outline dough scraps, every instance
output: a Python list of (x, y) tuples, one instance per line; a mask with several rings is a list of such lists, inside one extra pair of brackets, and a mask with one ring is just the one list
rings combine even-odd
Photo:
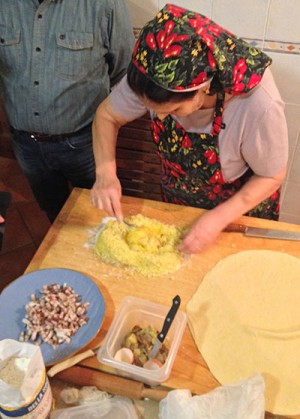
[(274, 414), (285, 415), (299, 415), (300, 409), (300, 259), (281, 252), (266, 250), (250, 250), (231, 255), (222, 260), (208, 273), (187, 305), (188, 323), (197, 346), (212, 373), (221, 384), (227, 384), (250, 376), (256, 373), (261, 373), (266, 383), (266, 410)]
[(168, 225), (153, 219), (137, 214), (125, 220), (133, 226), (131, 226), (113, 219), (109, 220), (100, 233), (96, 241), (95, 250), (99, 257), (105, 262), (133, 269), (146, 276), (155, 276), (169, 274), (179, 269), (183, 261), (183, 256), (177, 249), (182, 233), (181, 229), (173, 225)]

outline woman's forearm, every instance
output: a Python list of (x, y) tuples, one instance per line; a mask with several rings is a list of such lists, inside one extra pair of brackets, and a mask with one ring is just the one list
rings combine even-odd
[(272, 195), (280, 186), (287, 170), (283, 169), (279, 174), (271, 178), (260, 177), (255, 175), (234, 195), (225, 202), (206, 212), (195, 221), (183, 239), (180, 246), (180, 250), (187, 253), (194, 253), (202, 250), (207, 246), (213, 243), (221, 232), (230, 223), (235, 221), (241, 216), (256, 206), (265, 199)]
[(116, 158), (116, 145), (119, 128), (127, 122), (114, 114), (110, 106), (109, 99), (107, 99), (98, 107), (93, 124), (93, 147), (96, 169), (96, 180), (91, 191), (91, 202), (98, 208), (105, 211), (110, 215), (115, 216), (119, 219), (122, 219), (122, 210), (120, 202), (121, 196), (121, 186), (117, 177)]
[(123, 122), (114, 115), (109, 103), (109, 99), (106, 99), (97, 109), (93, 123), (93, 148), (96, 167), (96, 174), (100, 174), (109, 169), (116, 173), (116, 161), (115, 163), (117, 137), (119, 129), (126, 121)]
[(253, 175), (236, 194), (222, 204), (216, 207), (213, 211), (220, 214), (219, 215), (222, 220), (222, 224), (226, 227), (231, 222), (235, 220), (255, 207), (264, 200), (269, 197), (278, 190), (284, 179), (286, 172), (285, 168), (275, 176), (270, 178)]

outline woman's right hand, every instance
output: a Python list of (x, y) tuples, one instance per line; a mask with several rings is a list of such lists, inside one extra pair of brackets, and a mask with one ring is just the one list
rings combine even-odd
[(96, 180), (91, 190), (90, 196), (92, 204), (97, 208), (106, 212), (109, 216), (113, 216), (122, 222), (123, 216), (120, 200), (122, 193), (121, 185), (117, 176), (117, 168), (115, 155), (116, 153), (116, 145), (119, 128), (128, 122), (114, 113), (111, 107), (108, 96), (98, 107), (93, 123), (93, 148), (96, 166)]
[(96, 180), (91, 190), (90, 196), (92, 204), (97, 208), (106, 212), (110, 216), (115, 216), (120, 222), (123, 218), (123, 214), (120, 199), (121, 201), (122, 191), (120, 182), (118, 178), (114, 173), (114, 175), (103, 174), (105, 175), (97, 175)]

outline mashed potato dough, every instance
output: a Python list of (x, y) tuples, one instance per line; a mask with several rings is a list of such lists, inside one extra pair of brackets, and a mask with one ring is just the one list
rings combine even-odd
[(126, 220), (131, 226), (113, 219), (109, 220), (100, 233), (96, 241), (95, 250), (99, 257), (105, 262), (131, 268), (141, 273), (146, 276), (157, 276), (171, 273), (177, 270), (181, 265), (183, 256), (177, 249), (182, 234), (182, 230), (175, 226), (165, 224), (139, 214), (130, 217)]

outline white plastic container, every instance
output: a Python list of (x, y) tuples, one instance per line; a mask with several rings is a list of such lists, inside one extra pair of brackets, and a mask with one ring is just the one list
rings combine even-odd
[(114, 368), (119, 375), (139, 381), (152, 386), (159, 385), (168, 379), (186, 326), (186, 313), (179, 310), (176, 315), (166, 337), (165, 342), (169, 348), (169, 353), (166, 361), (161, 368), (154, 370), (149, 370), (141, 367), (116, 360), (114, 357), (117, 351), (121, 348), (125, 337), (136, 324), (143, 328), (149, 325), (153, 326), (159, 331), (161, 330), (166, 316), (171, 306), (172, 301), (170, 301), (170, 306), (163, 305), (129, 296), (123, 300), (103, 342), (101, 347), (98, 352), (97, 357), (100, 362)]
[(90, 404), (91, 405), (82, 405), (64, 409), (60, 409), (52, 412), (50, 418), (53, 419), (82, 419), (86, 418), (91, 419), (138, 419), (138, 416), (131, 400), (123, 397), (115, 396), (115, 397)]

